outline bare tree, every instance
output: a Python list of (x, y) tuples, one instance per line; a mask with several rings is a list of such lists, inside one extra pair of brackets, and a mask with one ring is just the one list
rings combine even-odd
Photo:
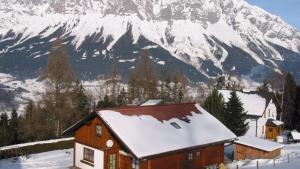
[(136, 98), (140, 99), (138, 100), (152, 99), (157, 97), (157, 93), (158, 93), (157, 89), (158, 85), (158, 80), (156, 72), (153, 63), (150, 58), (149, 53), (146, 49), (145, 51), (144, 49), (143, 54), (139, 60), (137, 65), (136, 67), (131, 74), (129, 80), (129, 94), (131, 101)]
[(66, 47), (62, 45), (61, 41), (57, 40), (53, 45), (49, 55), (48, 62), (43, 72), (42, 71), (42, 76), (45, 80), (46, 91), (44, 94), (43, 98), (45, 109), (49, 111), (47, 112), (52, 114), (55, 128), (57, 137), (60, 137), (65, 126), (63, 126), (63, 119), (67, 118), (71, 108), (71, 94), (72, 90), (75, 80), (73, 72), (70, 65), (68, 61), (68, 52)]

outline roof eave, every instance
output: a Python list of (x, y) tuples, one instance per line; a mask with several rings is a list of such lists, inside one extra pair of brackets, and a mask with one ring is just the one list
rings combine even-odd
[(89, 121), (97, 116), (97, 113), (95, 112), (93, 112), (91, 113), (76, 123), (65, 130), (63, 131), (63, 135), (69, 135), (73, 133), (79, 128), (85, 124)]
[(198, 147), (205, 147), (211, 145), (219, 144), (229, 142), (233, 142), (237, 139), (235, 136), (234, 138), (230, 138), (230, 139), (223, 140), (216, 142), (215, 142), (204, 144), (199, 145), (185, 148), (169, 151), (164, 152), (156, 154), (149, 155), (145, 156), (138, 157), (139, 160), (142, 160), (152, 158), (166, 154), (168, 154), (184, 151), (194, 149)]

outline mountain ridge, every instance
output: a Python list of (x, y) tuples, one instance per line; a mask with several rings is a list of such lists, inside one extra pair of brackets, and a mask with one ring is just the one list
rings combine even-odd
[[(255, 6), (249, 5), (245, 0), (185, 0), (184, 2), (177, 0), (168, 1), (164, 0), (91, 0), (87, 1), (79, 0), (65, 0), (61, 1), (53, 0), (16, 0), (12, 1), (0, 0), (0, 20), (3, 24), (0, 29), (0, 72), (10, 73), (16, 76), (34, 77), (46, 62), (48, 53), (52, 42), (59, 37), (64, 39), (64, 43), (69, 46), (71, 61), (75, 68), (80, 67), (80, 77), (93, 80), (98, 74), (108, 74), (109, 66), (104, 66), (100, 71), (93, 70), (102, 65), (111, 64), (112, 57), (116, 57), (121, 60), (135, 60), (131, 62), (120, 62), (125, 78), (133, 67), (138, 56), (138, 52), (145, 48), (149, 49), (159, 71), (163, 71), (168, 65), (158, 63), (168, 63), (168, 59), (177, 59), (180, 67), (184, 67), (186, 75), (192, 81), (204, 81), (209, 78), (213, 78), (230, 72), (242, 76), (247, 76), (256, 81), (262, 81), (264, 74), (274, 71), (278, 72), (282, 70), (292, 72), (296, 78), (300, 80), (300, 71), (293, 66), (300, 62), (300, 33), (278, 17), (270, 14)], [(130, 39), (125, 43), (132, 43), (126, 47), (130, 49), (125, 52), (119, 51), (126, 49), (116, 47), (123, 37)], [(189, 69), (198, 75), (194, 77), (189, 76)], [(12, 64), (12, 59), (21, 59), (20, 63)], [(97, 66), (100, 61), (94, 61), (98, 58), (105, 62)], [(27, 63), (29, 68), (24, 67), (21, 63)], [(126, 36), (129, 30), (133, 36)], [(93, 68), (87, 68), (89, 64), (93, 64)], [(298, 55), (290, 58), (289, 55)]]

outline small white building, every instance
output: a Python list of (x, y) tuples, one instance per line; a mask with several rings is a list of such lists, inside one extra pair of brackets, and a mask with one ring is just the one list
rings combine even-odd
[[(246, 112), (248, 117), (247, 122), (249, 122), (249, 129), (245, 135), (250, 136), (264, 138), (266, 137), (266, 132), (267, 128), (266, 125), (268, 120), (276, 120), (277, 114), (277, 109), (272, 99), (269, 101), (261, 96), (257, 94), (247, 93), (245, 93), (237, 91), (237, 95), (240, 99)], [(226, 102), (229, 100), (231, 91), (229, 90), (219, 90), (219, 91), (223, 96)]]

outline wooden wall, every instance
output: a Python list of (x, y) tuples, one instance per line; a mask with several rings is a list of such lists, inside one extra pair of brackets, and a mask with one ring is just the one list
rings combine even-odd
[[(168, 154), (166, 154), (162, 156), (154, 157), (148, 160), (142, 161), (140, 167), (140, 169), (202, 169), (206, 166), (215, 164), (219, 164), (224, 162), (224, 144), (219, 144), (217, 145), (213, 145), (206, 147), (201, 147), (190, 150)], [(193, 153), (193, 160), (189, 160), (188, 157), (189, 153)], [(197, 156), (197, 152), (200, 152), (200, 156)]]
[(281, 149), (279, 149), (269, 152), (261, 150), (251, 147), (239, 144), (235, 144), (234, 148), (234, 152), (235, 160), (253, 159), (272, 159), (280, 155), (281, 151)]
[(266, 132), (265, 130), (266, 135), (266, 139), (274, 140), (278, 137), (276, 136), (279, 136), (281, 132), (281, 127), (279, 126), (274, 127), (276, 126), (266, 126), (265, 129), (266, 127)]
[[(107, 169), (109, 168), (108, 163), (109, 158), (108, 160), (110, 154), (116, 154), (116, 168), (127, 169), (131, 169), (131, 165), (129, 165), (129, 163), (131, 164), (131, 159), (128, 157), (119, 153), (121, 149), (120, 145), (117, 141), (111, 134), (109, 130), (105, 124), (104, 125), (103, 121), (96, 117), (85, 125), (84, 125), (79, 129), (75, 132), (75, 141), (81, 144), (98, 149), (104, 151), (104, 168)], [(96, 136), (96, 125), (101, 125), (102, 129), (102, 133), (101, 136)], [(112, 140), (114, 144), (112, 148), (108, 148), (106, 145), (107, 140)]]

